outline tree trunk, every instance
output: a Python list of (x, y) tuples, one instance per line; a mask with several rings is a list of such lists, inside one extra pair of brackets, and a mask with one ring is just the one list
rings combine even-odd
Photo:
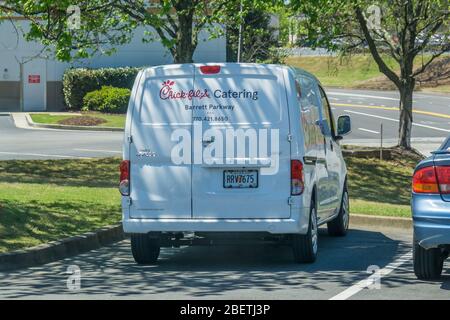
[(175, 46), (172, 51), (174, 63), (193, 63), (193, 55), (196, 48), (196, 42), (193, 38), (193, 12), (184, 10), (178, 16), (178, 29)]
[(407, 149), (411, 149), (411, 132), (413, 120), (412, 114), (413, 100), (413, 93), (415, 84), (414, 79), (409, 79), (406, 81), (402, 82), (400, 89), (400, 115), (399, 122), (400, 120), (399, 131), (399, 146)]

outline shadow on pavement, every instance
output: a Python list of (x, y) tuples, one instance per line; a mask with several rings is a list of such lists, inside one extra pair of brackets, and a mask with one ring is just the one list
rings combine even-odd
[[(82, 288), (80, 293), (84, 296), (99, 295), (107, 295), (115, 297), (126, 297), (145, 294), (147, 298), (155, 298), (163, 296), (171, 298), (191, 298), (220, 297), (227, 294), (234, 294), (238, 299), (240, 290), (256, 290), (260, 294), (254, 298), (262, 297), (273, 299), (307, 299), (312, 297), (302, 290), (303, 295), (279, 296), (280, 290), (301, 290), (307, 289), (325, 294), (329, 288), (346, 287), (368, 276), (367, 267), (374, 264), (383, 267), (411, 249), (408, 242), (391, 239), (380, 232), (357, 230), (351, 230), (346, 238), (331, 238), (322, 232), (320, 239), (319, 257), (315, 264), (297, 264), (293, 262), (291, 250), (287, 247), (271, 245), (258, 245), (207, 247), (192, 247), (177, 249), (162, 249), (159, 264), (151, 266), (136, 265), (131, 255), (128, 240), (72, 258), (38, 267), (4, 273), (0, 273), (0, 298), (30, 298), (44, 296), (72, 295), (66, 286), (67, 276), (66, 270), (69, 265), (77, 265), (81, 268)], [(407, 284), (410, 279), (399, 278), (387, 284), (394, 287)], [(448, 278), (442, 285), (448, 289)]]

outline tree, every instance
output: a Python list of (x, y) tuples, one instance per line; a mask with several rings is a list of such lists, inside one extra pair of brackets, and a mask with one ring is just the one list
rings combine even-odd
[[(399, 146), (411, 149), (411, 131), (413, 120), (412, 112), (413, 104), (413, 94), (417, 77), (428, 69), (430, 64), (445, 53), (450, 51), (450, 34), (449, 29), (450, 13), (448, 0), (393, 0), (374, 2), (366, 0), (312, 0), (308, 1), (300, 0), (291, 0), (292, 7), (303, 15), (302, 25), (309, 40), (313, 42), (315, 47), (325, 47), (347, 53), (366, 47), (377, 64), (380, 71), (395, 84), (400, 93)], [(431, 56), (419, 66), (414, 65), (414, 60), (420, 53), (427, 53)], [(399, 73), (386, 63), (386, 57), (392, 57), (398, 65)]]
[[(74, 58), (86, 58), (99, 52), (109, 54), (115, 51), (114, 47), (130, 41), (133, 30), (138, 27), (150, 27), (143, 40), (148, 41), (160, 40), (164, 47), (168, 49), (172, 56), (175, 63), (193, 62), (193, 55), (198, 44), (200, 30), (208, 29), (216, 35), (220, 35), (220, 30), (214, 23), (220, 20), (220, 11), (226, 9), (230, 2), (236, 1), (217, 0), (213, 1), (197, 0), (81, 0), (59, 0), (55, 1), (41, 0), (5, 0), (0, 5), (0, 12), (9, 15), (14, 15), (18, 14), (28, 19), (31, 25), (26, 34), (27, 39), (40, 41), (44, 44), (55, 48), (56, 57), (63, 61), (69, 61)], [(71, 26), (78, 16), (79, 22), (75, 27)]]
[[(278, 40), (276, 36), (277, 29), (270, 25), (271, 17), (269, 13), (261, 9), (249, 8), (251, 9), (247, 10), (242, 18), (242, 42), (241, 62), (276, 62), (272, 60), (277, 58), (274, 52), (276, 51), (278, 44)], [(227, 40), (230, 51), (230, 55), (229, 59), (233, 61), (237, 60), (237, 49), (239, 41), (239, 24), (228, 23), (227, 34)]]

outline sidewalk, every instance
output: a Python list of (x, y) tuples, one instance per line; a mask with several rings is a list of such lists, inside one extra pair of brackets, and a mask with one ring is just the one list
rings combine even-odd
[[(81, 131), (79, 130), (86, 131), (94, 131), (94, 132), (98, 131), (107, 132), (111, 131), (118, 132), (123, 132), (123, 128), (109, 127), (101, 127), (79, 126), (66, 125), (52, 124), (44, 124), (34, 123), (29, 113), (11, 113), (11, 116), (16, 127), (23, 129), (46, 130), (62, 130)], [(68, 113), (55, 113), (58, 115), (63, 115)], [(74, 115), (74, 113), (70, 113), (70, 115)], [(48, 113), (51, 114), (56, 114), (54, 113)]]

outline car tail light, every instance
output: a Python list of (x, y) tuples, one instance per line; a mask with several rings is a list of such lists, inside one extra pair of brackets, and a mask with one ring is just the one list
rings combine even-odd
[(439, 189), (442, 195), (443, 194), (450, 194), (450, 166), (436, 166), (436, 170), (437, 180), (439, 185)]
[(413, 190), (415, 193), (450, 194), (450, 166), (431, 166), (429, 167), (421, 168), (414, 174), (413, 179)]
[(216, 74), (220, 72), (221, 67), (217, 65), (210, 65), (206, 66), (200, 66), (200, 71), (204, 74)]
[(120, 193), (124, 196), (129, 196), (130, 192), (130, 161), (128, 160), (123, 160), (120, 165), (120, 180), (119, 189)]
[(301, 161), (297, 160), (291, 160), (291, 195), (300, 195), (303, 193), (304, 189), (304, 181), (303, 164)]

